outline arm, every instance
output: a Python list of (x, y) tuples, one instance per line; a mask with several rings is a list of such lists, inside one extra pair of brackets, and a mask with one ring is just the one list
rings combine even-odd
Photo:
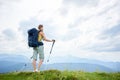
[(44, 41), (51, 42), (53, 42), (53, 40), (51, 40), (47, 39), (44, 33), (42, 32), (39, 33), (42, 35)]

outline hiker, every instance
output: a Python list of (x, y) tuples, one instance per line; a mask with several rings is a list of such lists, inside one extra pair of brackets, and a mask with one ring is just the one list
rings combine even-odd
[[(33, 57), (32, 55), (33, 60), (32, 65), (33, 63), (34, 72), (40, 71), (39, 70), (44, 60), (44, 47), (45, 46), (41, 45), (37, 47), (33, 47)], [(38, 27), (39, 31), (38, 36), (38, 42), (42, 42), (42, 40), (49, 42), (55, 42), (55, 40), (50, 40), (46, 38), (44, 33), (43, 30), (43, 25), (40, 24)], [(38, 69), (36, 66), (37, 56), (39, 53), (39, 58)]]

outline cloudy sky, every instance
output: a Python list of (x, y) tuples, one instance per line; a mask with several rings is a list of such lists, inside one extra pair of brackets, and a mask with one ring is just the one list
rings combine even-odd
[[(17, 54), (24, 55), (28, 57), (32, 56), (32, 48), (29, 48), (27, 44), (27, 30), (31, 28), (36, 27), (36, 29), (39, 24), (44, 24), (44, 31), (48, 39), (55, 39), (56, 41), (55, 45), (53, 50), (52, 57), (67, 56), (73, 56), (83, 58), (95, 59), (105, 61), (119, 61), (120, 63), (120, 0), (0, 0), (0, 54), (6, 53), (9, 54)], [(49, 53), (51, 47), (51, 43), (45, 42), (45, 57), (47, 57)]]

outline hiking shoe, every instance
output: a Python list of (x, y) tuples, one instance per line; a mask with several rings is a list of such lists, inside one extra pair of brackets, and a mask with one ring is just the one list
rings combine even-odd
[(36, 69), (35, 72), (38, 72), (38, 69)]
[(32, 72), (38, 72), (38, 69), (37, 69)]

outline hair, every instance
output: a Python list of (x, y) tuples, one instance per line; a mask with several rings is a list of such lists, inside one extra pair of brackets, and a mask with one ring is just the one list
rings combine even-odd
[(39, 31), (43, 26), (41, 23), (38, 27)]

